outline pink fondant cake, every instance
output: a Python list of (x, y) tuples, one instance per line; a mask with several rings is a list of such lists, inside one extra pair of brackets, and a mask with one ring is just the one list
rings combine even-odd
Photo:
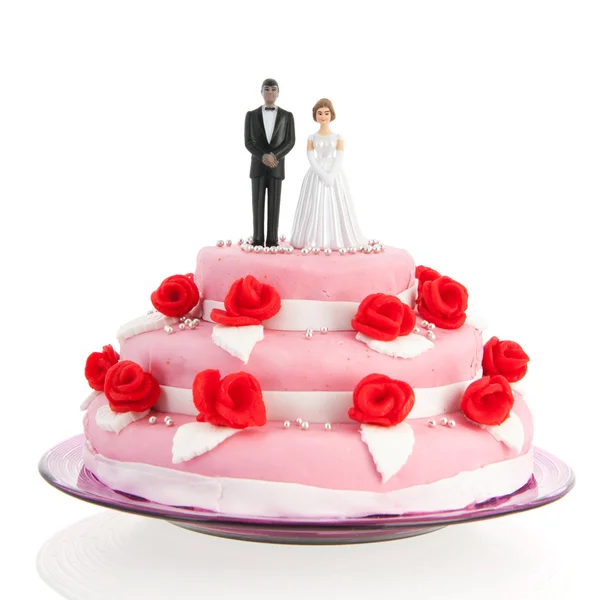
[(528, 482), (532, 473), (532, 419), (523, 397), (513, 386), (526, 374), (528, 357), (517, 343), (491, 338), (484, 347), (481, 326), (470, 319), (467, 288), (429, 268), (417, 267), (408, 252), (371, 243), (357, 252), (312, 253), (285, 246), (257, 252), (252, 246), (221, 244), (199, 251), (195, 273), (167, 278), (152, 294), (153, 311), (122, 326), (118, 332), (119, 354), (109, 346), (87, 358), (86, 376), (94, 392), (84, 404), (85, 466), (109, 487), (165, 504), (198, 507), (233, 515), (304, 517), (344, 517), (456, 509), (514, 492)]

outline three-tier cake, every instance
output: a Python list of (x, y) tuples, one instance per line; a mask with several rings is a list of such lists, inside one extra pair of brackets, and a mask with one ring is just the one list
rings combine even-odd
[(149, 285), (154, 310), (118, 329), (119, 352), (109, 346), (88, 356), (85, 373), (94, 391), (84, 405), (85, 466), (110, 488), (169, 505), (198, 507), (232, 515), (308, 517), (339, 517), (398, 514), (456, 509), (511, 493), (528, 483), (533, 469), (531, 413), (515, 385), (526, 373), (528, 357), (516, 342), (492, 338), (483, 345), (481, 326), (470, 317), (466, 286), (432, 269), (416, 266), (408, 252), (372, 242), (363, 248), (331, 252), (286, 247), (257, 250), (247, 243), (220, 243), (199, 251), (195, 273), (176, 275)]

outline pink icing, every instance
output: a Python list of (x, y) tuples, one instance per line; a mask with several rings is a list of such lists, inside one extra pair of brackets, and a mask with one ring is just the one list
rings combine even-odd
[(525, 443), (520, 453), (510, 449), (486, 431), (466, 420), (460, 412), (446, 415), (456, 421), (456, 428), (428, 426), (428, 418), (411, 421), (415, 437), (413, 452), (402, 469), (386, 483), (382, 483), (367, 447), (361, 439), (357, 425), (336, 425), (330, 432), (316, 426), (307, 431), (294, 427), (285, 430), (281, 423), (272, 422), (261, 428), (248, 429), (234, 435), (209, 452), (183, 463), (172, 464), (172, 443), (177, 427), (194, 421), (193, 417), (176, 415), (174, 428), (160, 424), (150, 425), (147, 417), (129, 425), (117, 435), (100, 429), (95, 422), (95, 413), (106, 401), (104, 395), (97, 396), (90, 407), (86, 435), (96, 452), (108, 458), (124, 462), (143, 463), (211, 477), (245, 478), (255, 480), (297, 483), (331, 489), (384, 492), (432, 482), (525, 454), (531, 449), (533, 432), (531, 415), (520, 395), (515, 393), (514, 413), (521, 419), (525, 433)]
[(360, 302), (371, 293), (399, 294), (412, 286), (414, 282), (415, 264), (408, 251), (387, 247), (383, 253), (359, 254), (341, 256), (336, 251), (329, 256), (322, 254), (304, 256), (297, 250), (290, 254), (272, 254), (245, 252), (237, 245), (230, 247), (205, 247), (198, 252), (195, 279), (203, 298), (223, 302), (232, 282), (249, 274), (275, 288), (282, 299), (301, 299), (327, 301), (345, 301)]
[(357, 341), (355, 332), (330, 332), (326, 334), (315, 333), (311, 339), (306, 339), (303, 332), (287, 332), (264, 330), (265, 339), (255, 345), (247, 365), (215, 345), (211, 338), (214, 325), (202, 321), (195, 330), (178, 331), (170, 336), (161, 330), (141, 334), (123, 341), (120, 350), (122, 360), (132, 360), (149, 372), (163, 385), (190, 389), (196, 373), (208, 368), (220, 370), (222, 375), (246, 370), (256, 377), (265, 391), (352, 391), (360, 379), (371, 373), (381, 373), (407, 382), (414, 387), (423, 388), (435, 387), (474, 379), (481, 367), (482, 355), (482, 339), (479, 331), (466, 325), (456, 330), (436, 330), (435, 347), (412, 359), (393, 359), (369, 349), (364, 343)]

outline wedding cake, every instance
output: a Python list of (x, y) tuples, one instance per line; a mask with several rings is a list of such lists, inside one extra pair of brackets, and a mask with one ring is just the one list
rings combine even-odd
[(199, 250), (195, 272), (150, 282), (148, 295), (154, 310), (119, 327), (118, 351), (110, 345), (89, 354), (84, 371), (93, 392), (84, 403), (85, 467), (110, 488), (167, 505), (197, 507), (226, 514), (278, 517), (355, 517), (458, 509), (512, 493), (527, 484), (532, 475), (532, 417), (517, 384), (527, 372), (528, 356), (517, 342), (492, 337), (484, 344), (481, 326), (470, 313), (467, 287), (449, 276), (416, 264), (408, 252), (371, 241), (363, 247), (337, 250), (295, 249), (282, 241), (278, 247), (261, 249), (242, 241), (221, 243)]

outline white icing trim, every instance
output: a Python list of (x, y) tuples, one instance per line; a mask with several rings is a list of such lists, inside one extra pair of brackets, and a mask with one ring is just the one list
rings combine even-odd
[(213, 449), (225, 440), (241, 430), (232, 428), (215, 426), (209, 423), (199, 422), (194, 422), (179, 427), (177, 430), (173, 439), (172, 450), (172, 459), (174, 464), (184, 462), (208, 452)]
[(116, 461), (91, 452), (84, 447), (84, 464), (108, 487), (168, 505), (179, 506), (193, 506), (230, 515), (284, 516), (336, 518), (382, 514), (392, 515), (410, 512), (426, 512), (459, 509), (474, 503), (512, 493), (527, 483), (533, 471), (533, 450), (523, 455), (430, 483), (387, 492), (376, 492), (326, 489), (300, 484), (220, 477), (216, 478), (146, 464)]
[[(299, 417), (309, 422), (320, 423), (354, 423), (348, 416), (348, 410), (353, 404), (353, 392), (349, 391), (263, 391), (263, 398), (266, 408), (268, 420), (294, 420)], [(415, 388), (415, 404), (407, 419), (415, 419), (429, 417), (460, 410), (460, 402), (465, 389), (474, 381), (481, 378), (481, 372), (472, 380), (431, 388)], [(192, 390), (161, 385), (161, 393), (154, 409), (161, 412), (196, 416), (198, 412), (193, 402)]]
[(391, 341), (383, 341), (374, 339), (359, 332), (356, 336), (357, 340), (364, 343), (373, 350), (381, 354), (396, 358), (410, 359), (419, 355), (434, 347), (433, 342), (421, 335), (412, 333), (405, 336), (401, 336)]
[[(340, 301), (327, 301), (288, 299), (281, 299), (281, 308), (275, 316), (263, 322), (265, 329), (292, 331), (304, 331), (308, 329), (318, 330), (322, 327), (326, 327), (331, 331), (347, 331), (352, 330), (351, 322), (355, 315), (360, 304), (359, 302)], [(210, 322), (215, 322), (210, 319), (210, 314), (214, 308), (224, 310), (224, 303), (206, 299), (203, 305), (204, 313), (203, 320)], [(398, 295), (399, 299), (414, 309), (414, 301), (416, 294), (416, 285)]]
[(113, 412), (108, 404), (107, 405), (100, 406), (96, 412), (96, 424), (105, 431), (112, 432), (117, 434), (128, 425), (147, 416), (150, 411), (137, 412), (129, 411), (131, 412), (117, 413)]
[(89, 407), (91, 403), (101, 392), (94, 390), (86, 397), (86, 398), (82, 403), (80, 406), (80, 410), (84, 411), (85, 410)]
[(227, 326), (216, 324), (213, 329), (212, 339), (215, 344), (233, 356), (241, 360), (246, 364), (256, 343), (264, 339), (264, 327), (261, 325), (251, 325), (238, 327), (234, 326)]
[(483, 331), (489, 328), (489, 324), (488, 320), (484, 315), (473, 308), (469, 307), (466, 312), (467, 318), (465, 324), (471, 326), (480, 331)]
[(508, 419), (498, 426), (478, 425), (483, 429), (492, 434), (495, 439), (505, 444), (510, 448), (520, 453), (525, 442), (525, 432), (521, 421), (515, 413), (511, 412)]
[(413, 429), (406, 423), (401, 423), (395, 426), (390, 427), (362, 424), (360, 428), (361, 439), (367, 446), (372, 457), (378, 472), (382, 475), (382, 482), (385, 483), (400, 471), (412, 453), (415, 440)]

